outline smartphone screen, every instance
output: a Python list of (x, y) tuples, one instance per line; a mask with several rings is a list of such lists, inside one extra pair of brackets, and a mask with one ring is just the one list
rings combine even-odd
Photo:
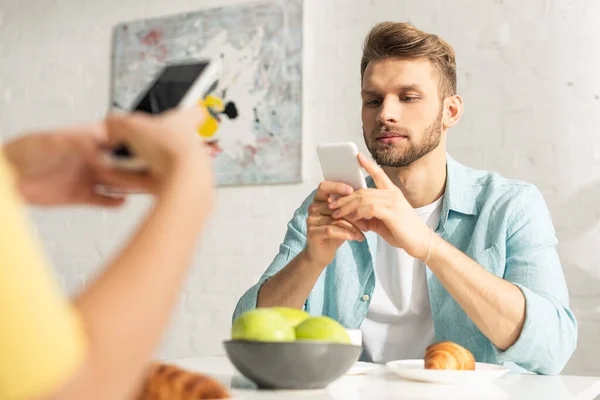
[(133, 107), (134, 110), (141, 111), (152, 114), (158, 114), (170, 109), (175, 108), (183, 98), (189, 89), (203, 72), (210, 63), (203, 61), (202, 62), (190, 63), (175, 65), (171, 65), (164, 68), (158, 77)]

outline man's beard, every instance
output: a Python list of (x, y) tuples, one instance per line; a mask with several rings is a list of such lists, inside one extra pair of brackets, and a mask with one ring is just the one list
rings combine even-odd
[[(383, 167), (406, 167), (423, 157), (438, 147), (441, 140), (442, 126), (441, 126), (443, 111), (441, 107), (438, 116), (434, 122), (424, 130), (421, 142), (415, 144), (411, 141), (414, 136), (410, 131), (403, 130), (401, 131), (385, 125), (380, 125), (368, 138), (363, 128), (363, 134), (366, 145), (376, 163)], [(407, 143), (401, 146), (409, 146), (405, 150), (398, 148), (393, 144), (386, 144), (378, 142), (376, 138), (379, 134), (385, 132), (390, 132), (407, 135)]]

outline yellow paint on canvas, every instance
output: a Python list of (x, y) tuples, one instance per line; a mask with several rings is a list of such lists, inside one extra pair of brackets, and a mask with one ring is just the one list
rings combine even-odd
[[(198, 129), (198, 133), (201, 137), (205, 138), (209, 138), (213, 136), (218, 129), (219, 124), (217, 120), (209, 113), (207, 119), (203, 125)], [(200, 101), (200, 105), (210, 109), (215, 113), (219, 113), (224, 110), (224, 106), (222, 100), (214, 96), (210, 95), (204, 99)]]

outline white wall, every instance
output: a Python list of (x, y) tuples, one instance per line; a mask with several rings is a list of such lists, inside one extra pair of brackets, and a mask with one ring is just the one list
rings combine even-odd
[[(560, 238), (560, 251), (580, 329), (579, 347), (565, 373), (600, 375), (597, 358), (600, 353), (600, 264), (598, 260), (600, 241), (600, 66), (600, 9), (597, 0), (473, 0), (441, 1), (355, 0), (306, 0), (305, 14), (304, 137), (304, 183), (300, 185), (219, 189), (217, 209), (211, 228), (200, 245), (187, 287), (160, 355), (171, 358), (221, 352), (220, 341), (228, 335), (231, 312), (239, 295), (259, 277), (274, 255), (293, 210), (319, 181), (320, 173), (314, 148), (318, 142), (352, 139), (360, 142), (359, 62), (362, 39), (372, 24), (384, 19), (411, 20), (420, 28), (438, 33), (453, 45), (458, 54), (460, 91), (466, 103), (466, 116), (450, 133), (449, 149), (456, 159), (476, 167), (490, 169), (537, 184), (546, 195)], [(117, 22), (236, 2), (212, 0), (103, 0), (0, 0), (0, 131), (4, 139), (28, 129), (99, 118), (105, 113), (108, 100), (111, 27)], [(133, 200), (122, 211), (70, 210), (33, 211), (45, 244), (67, 290), (79, 290), (149, 206), (145, 198)]]

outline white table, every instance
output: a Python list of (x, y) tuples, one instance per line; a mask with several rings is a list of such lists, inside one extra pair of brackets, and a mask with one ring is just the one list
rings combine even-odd
[(224, 355), (173, 360), (169, 362), (189, 370), (204, 373), (217, 379), (230, 389), (235, 399), (258, 399), (277, 400), (300, 399), (323, 400), (327, 399), (344, 400), (445, 399), (514, 399), (518, 400), (559, 399), (594, 400), (600, 393), (600, 377), (565, 376), (542, 376), (530, 374), (510, 374), (498, 379), (492, 384), (477, 386), (464, 386), (442, 385), (407, 381), (387, 370), (385, 366), (362, 375), (346, 375), (332, 383), (324, 390), (286, 391), (258, 390), (255, 384), (240, 375)]

